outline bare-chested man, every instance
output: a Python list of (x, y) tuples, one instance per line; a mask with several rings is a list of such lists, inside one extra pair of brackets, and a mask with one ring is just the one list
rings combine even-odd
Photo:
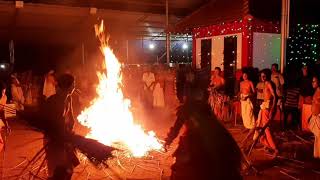
[(250, 99), (255, 92), (255, 90), (252, 81), (251, 82), (248, 78), (248, 74), (245, 72), (242, 73), (243, 80), (240, 84), (240, 90), (241, 108), (241, 113), (244, 127), (248, 129), (253, 130), (255, 127), (255, 120), (253, 110), (253, 105), (251, 99)]
[(319, 78), (317, 77), (313, 77), (312, 82), (313, 87), (315, 90), (312, 101), (312, 115), (309, 122), (309, 128), (314, 135), (315, 136), (314, 147), (314, 158), (320, 158), (320, 95)]
[(262, 127), (263, 127), (267, 126), (267, 127), (264, 131), (264, 135), (261, 137), (260, 142), (267, 148), (271, 149), (275, 155), (278, 153), (278, 150), (273, 139), (270, 129), (268, 126), (271, 121), (273, 120), (273, 116), (276, 109), (277, 95), (276, 97), (275, 91), (271, 83), (271, 71), (268, 69), (264, 69), (261, 74), (261, 79), (265, 84), (263, 91), (264, 100), (261, 105), (258, 119), (257, 126)]
[(214, 74), (211, 78), (211, 80), (210, 87), (214, 88), (216, 90), (220, 90), (224, 87), (225, 83), (225, 81), (223, 77), (221, 75), (221, 68), (217, 67), (215, 67)]

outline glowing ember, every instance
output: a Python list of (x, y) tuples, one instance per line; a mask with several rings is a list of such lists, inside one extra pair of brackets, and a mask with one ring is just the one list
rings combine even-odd
[(95, 139), (104, 144), (114, 146), (119, 143), (123, 144), (131, 152), (133, 156), (140, 157), (146, 155), (147, 152), (151, 150), (161, 150), (162, 145), (155, 136), (154, 132), (145, 133), (141, 126), (134, 124), (133, 116), (130, 110), (130, 100), (124, 98), (121, 87), (121, 65), (116, 57), (108, 46), (107, 44), (107, 40), (104, 34), (103, 21), (99, 27), (96, 26), (96, 34), (101, 42), (101, 50), (105, 58), (105, 63), (107, 70), (107, 75), (104, 73), (97, 73), (99, 80), (99, 84), (96, 90), (98, 95), (98, 97), (93, 101), (91, 106), (83, 111), (78, 117), (80, 123), (90, 128), (90, 133), (86, 136)]

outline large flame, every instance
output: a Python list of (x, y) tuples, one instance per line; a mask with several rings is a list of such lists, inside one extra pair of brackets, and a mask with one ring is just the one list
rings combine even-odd
[(124, 98), (121, 87), (122, 80), (121, 75), (121, 65), (112, 51), (107, 44), (108, 38), (105, 38), (103, 20), (100, 27), (96, 26), (96, 34), (101, 43), (101, 50), (105, 58), (106, 72), (107, 74), (98, 72), (99, 83), (96, 90), (98, 95), (96, 99), (92, 101), (91, 106), (83, 111), (78, 117), (80, 123), (90, 128), (90, 133), (86, 136), (95, 139), (104, 144), (113, 146), (120, 143), (126, 147), (130, 151), (133, 156), (140, 157), (146, 155), (147, 152), (151, 150), (161, 150), (162, 145), (156, 137), (154, 132), (145, 133), (141, 126), (134, 123), (132, 112), (130, 110), (130, 100), (125, 98)]

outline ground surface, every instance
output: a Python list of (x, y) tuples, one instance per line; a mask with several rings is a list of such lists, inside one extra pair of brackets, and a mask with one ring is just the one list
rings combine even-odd
[[(258, 176), (251, 172), (243, 177), (245, 179), (320, 179), (320, 166), (309, 158), (312, 156), (312, 145), (297, 138), (293, 138), (291, 134), (289, 139), (287, 134), (276, 133), (277, 140), (282, 151), (279, 158), (273, 159), (263, 151), (255, 149), (249, 159), (260, 172)], [(80, 157), (81, 161), (81, 165), (76, 168), (73, 179), (165, 179), (169, 179), (170, 173), (170, 167), (173, 162), (171, 155), (177, 145), (177, 139), (167, 153), (157, 152), (152, 152), (148, 157), (140, 159), (128, 158), (119, 153), (117, 158), (108, 162), (110, 168), (97, 168), (93, 166), (88, 162)], [(12, 132), (7, 139), (7, 147), (2, 157), (2, 179), (15, 179), (30, 160), (41, 148), (43, 143), (43, 139), (41, 134), (32, 130), (21, 120), (12, 120), (10, 123), (12, 128)], [(136, 117), (146, 130), (154, 130), (160, 139), (164, 139), (168, 130), (174, 122), (175, 117), (172, 111), (155, 109), (148, 112), (143, 112), (135, 110)], [(41, 159), (28, 168), (23, 175), (23, 179), (32, 179), (32, 174), (36, 174), (39, 170), (38, 176), (45, 179), (46, 169), (38, 169), (43, 159)], [(239, 143), (245, 136), (241, 125), (236, 126), (230, 124), (226, 125), (231, 133)]]

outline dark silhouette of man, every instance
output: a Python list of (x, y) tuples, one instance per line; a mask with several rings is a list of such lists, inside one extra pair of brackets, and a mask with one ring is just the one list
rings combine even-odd
[(191, 92), (185, 103), (178, 108), (176, 121), (174, 125), (170, 130), (167, 136), (165, 145), (167, 148), (178, 135), (181, 128), (185, 124), (186, 130), (180, 138), (179, 144), (177, 149), (173, 155), (176, 159), (171, 168), (172, 170), (171, 180), (198, 180), (227, 179), (242, 179), (240, 174), (241, 152), (238, 146), (233, 138), (214, 116), (207, 102), (206, 87), (201, 87), (200, 83), (196, 81), (199, 84), (193, 84), (191, 88)]
[(75, 83), (74, 77), (69, 74), (62, 74), (58, 79), (58, 88), (56, 94), (49, 97), (45, 103), (44, 103), (42, 112), (44, 113), (45, 132), (45, 136), (46, 154), (48, 166), (49, 175), (49, 179), (56, 180), (68, 180), (72, 178), (73, 168), (79, 164), (78, 160), (75, 154), (74, 149), (71, 145), (67, 140), (69, 136), (73, 133), (74, 120), (72, 106), (72, 100), (71, 96), (74, 90)]

